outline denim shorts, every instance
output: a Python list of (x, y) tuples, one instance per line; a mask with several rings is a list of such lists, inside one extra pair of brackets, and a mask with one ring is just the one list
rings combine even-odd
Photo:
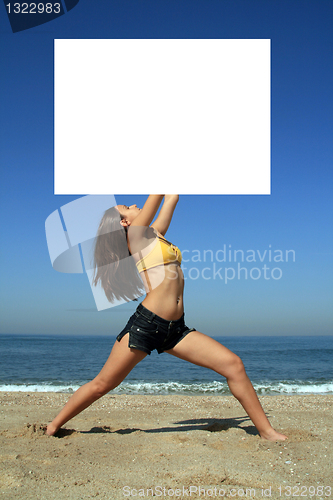
[(185, 325), (184, 318), (184, 313), (177, 321), (169, 321), (162, 318), (150, 311), (140, 303), (135, 312), (130, 318), (124, 329), (120, 333), (117, 337), (118, 342), (122, 339), (125, 334), (129, 333), (129, 340), (128, 347), (140, 350), (150, 355), (155, 348), (159, 354), (164, 351), (172, 348), (189, 333), (196, 330), (195, 328), (189, 328)]

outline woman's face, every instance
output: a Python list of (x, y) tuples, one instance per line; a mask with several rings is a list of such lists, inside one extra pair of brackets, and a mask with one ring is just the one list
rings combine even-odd
[(135, 205), (128, 206), (124, 205), (117, 205), (116, 208), (118, 210), (124, 220), (125, 219), (129, 224), (127, 225), (130, 225), (137, 216), (139, 213), (141, 209), (137, 207), (136, 203)]

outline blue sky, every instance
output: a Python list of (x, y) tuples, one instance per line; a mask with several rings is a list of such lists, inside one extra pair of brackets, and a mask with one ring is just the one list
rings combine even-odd
[[(266, 38), (272, 39), (272, 194), (268, 196), (182, 196), (167, 236), (184, 251), (186, 284), (185, 303), (187, 324), (210, 335), (263, 335), (332, 334), (332, 176), (333, 153), (332, 138), (332, 93), (333, 5), (331, 1), (185, 1), (103, 1), (96, 3), (80, 0), (79, 4), (64, 16), (39, 27), (13, 34), (3, 8), (0, 23), (1, 56), (0, 63), (1, 105), (1, 288), (1, 333), (117, 334), (135, 307), (133, 303), (98, 312), (85, 274), (62, 274), (53, 270), (47, 249), (44, 225), (49, 214), (78, 197), (53, 195), (53, 43), (56, 38)], [(265, 261), (239, 263), (247, 267), (248, 279), (244, 279), (245, 270), (237, 280), (237, 262), (218, 262), (215, 253), (226, 249), (266, 252)], [(268, 262), (269, 250), (295, 251), (295, 262)], [(143, 205), (145, 197), (113, 194), (119, 203)], [(204, 257), (203, 250), (212, 250), (214, 257), (213, 262), (196, 262), (193, 255)], [(223, 279), (226, 267), (235, 269), (235, 277), (227, 282)], [(269, 270), (264, 278), (262, 269), (265, 264)], [(275, 278), (270, 274), (275, 267)]]

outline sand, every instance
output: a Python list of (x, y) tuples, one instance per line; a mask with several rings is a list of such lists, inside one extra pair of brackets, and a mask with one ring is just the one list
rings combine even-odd
[(262, 440), (241, 406), (232, 396), (171, 396), (107, 395), (65, 425), (58, 437), (47, 437), (42, 429), (58, 412), (70, 395), (57, 393), (0, 393), (1, 404), (0, 451), (0, 497), (6, 499), (83, 499), (94, 498), (115, 500), (129, 498), (215, 498), (268, 497), (273, 499), (294, 497), (317, 498), (333, 498), (332, 450), (333, 446), (332, 412), (333, 396), (262, 396), (260, 400), (274, 428), (290, 436), (287, 442), (272, 443)]

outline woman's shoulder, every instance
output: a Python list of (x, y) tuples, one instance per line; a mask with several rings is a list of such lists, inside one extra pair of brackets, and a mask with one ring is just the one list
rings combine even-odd
[(158, 238), (159, 234), (153, 227), (145, 227), (133, 226), (135, 227), (130, 227), (127, 233), (127, 237), (128, 245), (130, 249), (131, 253), (137, 252), (137, 251), (141, 250), (151, 243), (157, 238)]

